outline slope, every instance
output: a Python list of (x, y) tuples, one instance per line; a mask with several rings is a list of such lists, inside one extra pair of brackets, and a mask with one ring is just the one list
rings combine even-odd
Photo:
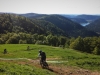
[[(4, 73), (2, 75), (6, 72), (7, 73), (15, 72), (16, 74), (16, 72), (22, 75), (25, 75), (23, 74), (27, 73), (27, 75), (31, 73), (32, 73), (32, 74), (40, 71), (39, 75), (47, 75), (48, 72), (44, 72), (42, 71), (46, 69), (41, 69), (39, 62), (39, 59), (37, 59), (38, 51), (40, 49), (42, 49), (45, 53), (46, 51), (47, 57), (47, 59), (48, 64), (49, 64), (49, 68), (50, 68), (52, 72), (56, 72), (57, 74), (57, 75), (61, 74), (59, 75), (100, 75), (100, 66), (99, 68), (100, 63), (100, 59), (99, 55), (92, 55), (87, 53), (83, 53), (70, 49), (67, 48), (63, 49), (59, 47), (55, 47), (43, 45), (24, 44), (2, 44), (4, 45), (0, 45), (1, 51), (0, 49), (0, 54), (1, 58), (2, 58), (4, 59), (0, 59), (0, 73)], [(9, 52), (9, 53), (4, 55), (2, 52), (3, 48), (4, 48), (6, 47)], [(32, 48), (33, 48), (32, 50), (28, 51), (27, 52), (26, 47), (27, 45), (31, 47)], [(69, 62), (56, 63), (58, 62), (59, 62), (60, 61), (67, 61)], [(53, 63), (53, 62), (54, 61), (58, 61), (55, 63)], [(53, 61), (51, 62), (52, 63), (48, 62), (48, 61), (51, 61)], [(96, 74), (95, 72), (96, 70), (97, 72)], [(95, 74), (93, 74), (94, 71)], [(44, 73), (46, 74), (41, 74)], [(1, 72), (2, 71), (4, 72)]]
[(94, 31), (100, 35), (100, 19), (98, 19), (96, 20), (85, 27), (88, 29)]
[(48, 34), (48, 32), (53, 34), (56, 35), (65, 35), (64, 31), (60, 29), (56, 26), (51, 23), (41, 20), (41, 21), (37, 19), (33, 20), (25, 17), (14, 14), (10, 14), (2, 13), (4, 14), (0, 14), (0, 33), (5, 33), (12, 32), (19, 33), (20, 32), (29, 33), (36, 34), (34, 33), (40, 34), (44, 34), (44, 35)]
[(37, 33), (42, 34), (40, 33), (46, 32), (44, 30), (33, 23), (30, 19), (20, 16), (19, 16), (15, 14), (9, 14), (3, 13), (5, 14), (0, 14), (0, 33), (14, 32), (18, 32), (16, 31), (20, 32), (24, 32), (33, 33)]
[(52, 23), (48, 21), (44, 20), (40, 20), (39, 18), (38, 20), (36, 19), (31, 20), (37, 25), (40, 27), (41, 27), (46, 30), (47, 34), (51, 34), (50, 33), (58, 35), (68, 36), (64, 31)]
[(64, 14), (66, 15), (61, 15), (63, 16), (70, 19), (75, 22), (80, 23), (78, 24), (86, 23), (88, 22), (84, 19), (76, 17), (79, 15), (72, 15), (68, 14), (70, 15)]
[(64, 17), (59, 15), (50, 15), (45, 17), (42, 19), (48, 21), (52, 23), (58, 27), (66, 32), (69, 36), (74, 37), (83, 36), (81, 37), (92, 36), (96, 36), (98, 35), (94, 32), (88, 30), (79, 24), (70, 20), (70, 19)]

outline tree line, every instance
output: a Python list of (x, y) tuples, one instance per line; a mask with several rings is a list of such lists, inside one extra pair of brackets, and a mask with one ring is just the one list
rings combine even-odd
[(80, 37), (76, 38), (72, 43), (71, 42), (69, 47), (73, 49), (78, 50), (80, 51), (89, 53), (94, 54), (100, 55), (100, 37), (89, 37), (81, 38), (83, 37)]
[(89, 53), (94, 54), (100, 55), (100, 37), (87, 37), (83, 38), (79, 36), (79, 37), (76, 38), (72, 37), (71, 38), (63, 36), (51, 35), (53, 34), (46, 35), (42, 35), (41, 33), (41, 35), (34, 33), (36, 34), (26, 33), (21, 32), (19, 33), (14, 33), (0, 34), (0, 44), (33, 44), (46, 45), (55, 46), (57, 47), (62, 46), (64, 48), (70, 48), (80, 51)]
[(57, 35), (54, 35), (50, 34), (46, 36), (47, 35), (41, 35), (43, 34), (40, 35), (36, 33), (37, 34), (25, 33), (21, 32), (19, 33), (10, 33), (4, 34), (0, 34), (0, 44), (43, 44), (47, 45), (58, 46), (60, 44), (64, 45), (65, 43), (67, 38), (63, 36), (60, 36), (59, 39)]

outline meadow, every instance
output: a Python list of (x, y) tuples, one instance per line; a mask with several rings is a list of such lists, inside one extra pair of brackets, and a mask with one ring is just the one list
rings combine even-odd
[[(63, 65), (66, 67), (76, 67), (84, 69), (87, 69), (92, 71), (96, 71), (100, 72), (100, 56), (98, 55), (96, 55), (80, 52), (72, 49), (66, 48), (63, 49), (62, 47), (56, 47), (44, 45), (40, 45), (28, 44), (1, 44), (0, 47), (0, 75), (56, 75), (56, 74), (52, 72), (45, 69), (43, 69), (39, 68), (34, 65), (27, 64), (27, 59), (37, 60), (38, 58), (38, 51), (41, 50), (45, 52), (47, 56), (47, 60), (62, 61), (66, 61), (68, 62), (56, 63), (49, 63), (54, 65), (56, 66)], [(7, 54), (5, 54), (3, 53), (4, 49), (7, 49)], [(22, 62), (20, 61), (26, 62), (25, 64), (18, 64), (18, 62)], [(27, 50), (27, 48), (29, 45), (29, 50)], [(7, 61), (10, 59), (12, 59), (12, 61)]]

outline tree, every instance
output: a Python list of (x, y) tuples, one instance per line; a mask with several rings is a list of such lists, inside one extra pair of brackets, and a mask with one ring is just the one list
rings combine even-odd
[(46, 37), (43, 35), (38, 35), (38, 40), (44, 41), (45, 39), (46, 41)]
[(99, 47), (95, 47), (93, 51), (93, 54), (99, 55), (100, 53), (100, 48)]
[(69, 48), (70, 44), (70, 40), (71, 39), (67, 38), (66, 39), (65, 47), (68, 48)]
[(75, 41), (70, 44), (70, 48), (77, 50), (84, 51), (84, 44), (83, 39), (79, 36)]
[(51, 41), (53, 46), (58, 46), (58, 43), (59, 41), (57, 36), (53, 36), (51, 39)]
[(9, 38), (6, 42), (8, 44), (18, 44), (19, 43), (19, 39), (20, 39), (19, 35), (15, 34), (13, 36)]
[(60, 45), (63, 45), (64, 48), (67, 38), (63, 36), (61, 36), (59, 37)]
[(48, 45), (52, 45), (52, 40), (53, 34), (52, 36), (51, 34), (47, 36), (46, 39), (48, 43)]
[(38, 40), (38, 34), (37, 33), (32, 36), (34, 40)]
[(69, 45), (70, 44), (76, 40), (74, 39), (76, 38), (72, 37), (70, 39)]
[(84, 52), (91, 53), (92, 51), (91, 43), (93, 42), (91, 37), (86, 37), (83, 39), (84, 43)]
[(0, 40), (0, 44), (3, 44), (3, 41), (1, 37)]
[(25, 40), (19, 40), (19, 44), (27, 44), (27, 41)]
[(28, 44), (32, 44), (32, 35), (30, 34), (26, 34), (26, 40)]

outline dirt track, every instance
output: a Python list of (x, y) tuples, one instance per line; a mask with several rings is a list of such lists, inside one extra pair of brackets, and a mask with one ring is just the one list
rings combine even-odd
[[(92, 72), (88, 70), (78, 68), (68, 67), (62, 66), (64, 65), (58, 66), (54, 65), (50, 63), (49, 64), (49, 69), (47, 70), (54, 72), (58, 75), (100, 75), (100, 73), (96, 72)], [(41, 68), (40, 63), (39, 65), (39, 60), (29, 60), (29, 63), (36, 66), (37, 67)], [(38, 63), (37, 64), (37, 62), (38, 62)]]
[[(100, 73), (96, 72), (92, 72), (88, 70), (77, 68), (70, 67), (66, 67), (62, 65), (60, 66), (54, 65), (50, 63), (49, 64), (49, 69), (46, 69), (53, 72), (57, 74), (58, 75), (100, 75)], [(15, 63), (22, 64), (27, 64), (25, 63), (32, 65), (33, 66), (37, 66), (35, 67), (41, 68), (40, 63), (39, 65), (39, 60), (35, 60), (27, 59), (29, 61), (26, 62), (22, 61), (18, 61)], [(12, 62), (15, 60), (2, 60), (5, 61)], [(38, 62), (38, 63), (37, 64), (37, 62)]]

